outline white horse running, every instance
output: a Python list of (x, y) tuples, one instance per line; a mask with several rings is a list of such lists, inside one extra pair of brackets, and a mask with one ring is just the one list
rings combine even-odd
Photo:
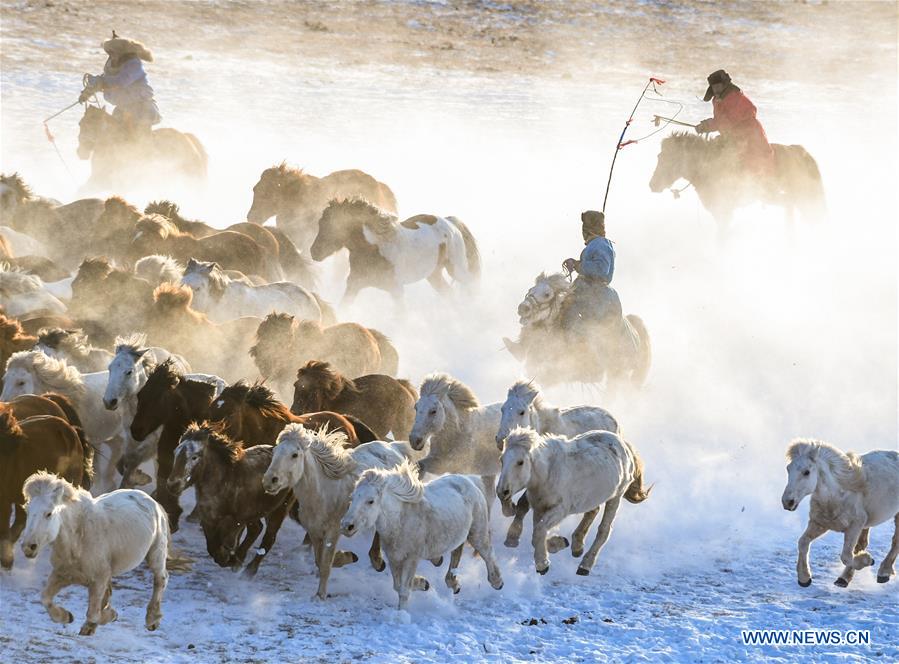
[(66, 361), (50, 357), (38, 350), (16, 352), (8, 359), (0, 401), (7, 401), (24, 394), (44, 394), (48, 392), (56, 392), (70, 399), (80, 417), (89, 440), (95, 445), (106, 443), (109, 452), (95, 454), (96, 471), (94, 489), (98, 495), (113, 488), (116, 464), (122, 453), (123, 441), (120, 434), (123, 426), (121, 414), (108, 411), (103, 407), (102, 398), (108, 379), (108, 371), (81, 374), (76, 368), (68, 365)]
[(499, 455), (495, 442), (495, 435), (501, 420), (501, 402), (481, 406), (471, 389), (456, 379), (444, 373), (434, 373), (425, 378), (419, 389), (419, 398), (415, 405), (416, 414), (409, 441), (413, 450), (420, 450), (430, 441), (430, 454), (419, 462), (420, 473), (442, 474), (447, 473), (480, 475), (488, 493), (488, 507), (492, 501), (492, 494), (496, 476), (500, 468)]
[(321, 323), (322, 313), (318, 300), (307, 290), (290, 282), (279, 282), (257, 286), (233, 280), (221, 270), (217, 263), (190, 259), (180, 283), (193, 291), (192, 307), (205, 313), (213, 322), (222, 323), (246, 316), (264, 318), (274, 311), (285, 312), (295, 316), (299, 320), (312, 320)]
[(840, 559), (845, 567), (835, 584), (846, 588), (856, 571), (875, 564), (867, 550), (869, 529), (892, 518), (894, 531), (890, 550), (878, 569), (877, 582), (886, 583), (895, 572), (893, 567), (899, 552), (899, 454), (895, 451), (877, 450), (858, 456), (853, 453), (844, 453), (830, 444), (816, 440), (796, 439), (788, 448), (788, 481), (782, 497), (783, 508), (794, 512), (805, 496), (811, 495), (808, 525), (798, 542), (797, 574), (799, 586), (808, 587), (812, 580), (809, 564), (809, 550), (811, 542), (829, 530), (845, 533)]
[(7, 315), (19, 318), (38, 312), (43, 313), (60, 314), (65, 312), (68, 308), (60, 300), (46, 289), (42, 280), (37, 276), (11, 267), (5, 263), (0, 263), (0, 305), (5, 311)]
[(452, 279), (466, 286), (474, 286), (480, 277), (480, 257), (475, 240), (464, 223), (454, 217), (439, 217), (432, 215), (418, 215), (400, 222), (396, 216), (373, 208), (374, 212), (364, 219), (363, 234), (366, 241), (377, 247), (380, 254), (392, 265), (395, 282), (395, 297), (400, 298), (404, 286), (426, 279), (439, 292), (446, 292), (448, 288), (443, 276), (444, 268)]
[(147, 280), (155, 287), (165, 283), (179, 284), (183, 273), (183, 267), (172, 257), (155, 254), (140, 258), (134, 265), (133, 271), (135, 275)]
[[(583, 519), (573, 534), (572, 554), (576, 557), (581, 555), (590, 525), (601, 507), (605, 505), (596, 538), (578, 566), (577, 575), (588, 575), (592, 569), (600, 550), (607, 540), (622, 497), (633, 503), (643, 502), (650, 493), (642, 487), (642, 462), (629, 444), (612, 432), (592, 431), (569, 439), (563, 436), (541, 437), (535, 430), (518, 428), (512, 431), (506, 439), (502, 456), (502, 470), (497, 486), (497, 495), (503, 502), (525, 487), (533, 512), (533, 530), (532, 539), (536, 572), (546, 574), (550, 565), (547, 553), (547, 533), (569, 515), (583, 514)], [(568, 540), (555, 536), (550, 543), (552, 553), (568, 546)]]
[(362, 530), (376, 529), (390, 565), (394, 588), (398, 595), (398, 610), (404, 610), (412, 590), (429, 590), (429, 581), (415, 574), (419, 561), (440, 559), (445, 553), (452, 552), (445, 581), (455, 594), (461, 589), (455, 573), (460, 563), (464, 543), (468, 541), (484, 561), (491, 586), (499, 591), (504, 585), (491, 546), (487, 502), (481, 489), (468, 477), (457, 475), (445, 475), (424, 485), (418, 478), (410, 462), (406, 461), (398, 467), (391, 469), (369, 469), (363, 473), (353, 492), (350, 507), (341, 522), (341, 532), (348, 537)]
[(38, 350), (51, 357), (62, 359), (82, 372), (96, 372), (105, 370), (114, 355), (104, 349), (95, 347), (90, 344), (86, 335), (79, 329), (69, 330), (58, 328), (47, 328), (39, 332), (38, 340), (33, 349)]
[[(319, 586), (313, 598), (326, 599), (328, 581), (332, 567), (340, 567), (357, 561), (356, 555), (350, 552), (338, 552), (337, 547), (340, 531), (340, 521), (346, 510), (357, 479), (364, 470), (371, 468), (386, 468), (398, 465), (405, 459), (392, 445), (377, 441), (364, 444), (350, 450), (345, 449), (346, 437), (342, 432), (311, 431), (298, 424), (288, 424), (279, 435), (273, 451), (272, 461), (263, 478), (263, 486), (268, 493), (273, 495), (291, 486), (296, 497), (299, 521), (309, 534), (319, 572)], [(379, 548), (376, 555), (374, 542), (369, 556), (376, 569), (383, 569)]]
[[(517, 381), (508, 391), (506, 400), (501, 407), (501, 421), (496, 437), (497, 446), (501, 450), (505, 439), (515, 427), (528, 427), (543, 435), (553, 434), (566, 436), (570, 438), (592, 430), (609, 431), (620, 434), (619, 423), (606, 409), (594, 406), (578, 406), (566, 408), (560, 408), (548, 405), (543, 399), (540, 388), (532, 381)], [(503, 504), (503, 511), (508, 517), (514, 513), (514, 519), (508, 530), (505, 543), (507, 547), (517, 547), (523, 527), (524, 518), (530, 508), (526, 492), (514, 508), (508, 503)]]
[(156, 501), (142, 491), (120, 490), (94, 498), (87, 492), (50, 473), (40, 472), (28, 478), (23, 488), (27, 504), (27, 519), (21, 546), (26, 557), (35, 558), (45, 546), (52, 544), (52, 571), (41, 596), (41, 602), (54, 622), (66, 624), (73, 621), (72, 613), (53, 602), (59, 591), (70, 585), (87, 586), (89, 595), (86, 619), (80, 630), (80, 635), (92, 635), (98, 626), (116, 620), (117, 614), (110, 604), (113, 577), (133, 569), (145, 560), (153, 575), (153, 594), (147, 607), (145, 625), (151, 632), (158, 628), (162, 617), (161, 602), (168, 579), (166, 564), (170, 535), (167, 514)]

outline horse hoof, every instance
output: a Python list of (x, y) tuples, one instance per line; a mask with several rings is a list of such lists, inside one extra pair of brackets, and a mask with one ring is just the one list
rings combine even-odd
[(546, 575), (549, 570), (550, 566), (548, 564), (546, 567), (542, 569), (538, 568), (535, 570), (541, 575)]
[(157, 630), (159, 626), (159, 621), (149, 623), (145, 626), (147, 630), (152, 632)]
[(437, 558), (430, 561), (434, 565), (432, 566), (438, 567), (442, 566), (444, 560), (443, 556), (441, 556)]
[(572, 557), (579, 558), (582, 556), (583, 552), (583, 548), (579, 548), (576, 549), (572, 547), (571, 551)]
[(383, 572), (386, 568), (386, 562), (382, 560), (380, 560), (380, 561), (372, 563), (374, 569), (378, 572)]
[(516, 538), (507, 538), (503, 544), (508, 548), (518, 548), (520, 539)]
[(350, 554), (351, 562), (353, 563), (355, 563), (359, 560), (358, 555), (353, 552), (351, 552)]
[(455, 595), (460, 593), (461, 589), (460, 587), (457, 587), (453, 589), (453, 594)]
[(575, 574), (582, 576), (587, 576), (590, 574), (590, 570), (580, 567), (579, 566)]
[(808, 581), (804, 582), (800, 580), (798, 580), (798, 584), (802, 587), (808, 587), (812, 584), (812, 580), (811, 577)]
[(85, 636), (89, 636), (94, 634), (97, 627), (97, 623), (90, 622), (86, 622), (81, 628), (78, 635)]
[(876, 579), (878, 583), (886, 583), (888, 582), (890, 577), (887, 575), (878, 575)]
[(841, 577), (839, 577), (834, 581), (834, 585), (838, 586), (839, 587), (844, 588), (848, 587), (849, 583), (848, 581)]
[(430, 590), (430, 585), (429, 581), (425, 580), (422, 590), (426, 592)]
[(499, 585), (494, 587), (494, 589), (498, 591), (503, 589), (504, 585), (505, 584), (501, 582)]

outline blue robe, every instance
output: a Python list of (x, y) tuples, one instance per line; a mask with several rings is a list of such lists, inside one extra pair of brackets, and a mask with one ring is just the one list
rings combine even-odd
[(589, 322), (596, 323), (613, 323), (621, 319), (623, 314), (619, 297), (616, 291), (609, 286), (614, 274), (615, 260), (615, 252), (612, 244), (606, 237), (597, 237), (590, 241), (581, 252), (579, 265), (576, 269), (578, 276), (575, 280), (562, 317), (562, 327), (569, 330), (577, 329), (581, 323)]
[(153, 90), (148, 81), (140, 59), (134, 56), (122, 64), (118, 71), (112, 72), (108, 61), (101, 76), (89, 76), (88, 85), (102, 90), (105, 100), (115, 106), (114, 116), (119, 117), (126, 115), (136, 124), (150, 126), (158, 123), (161, 117), (153, 95)]

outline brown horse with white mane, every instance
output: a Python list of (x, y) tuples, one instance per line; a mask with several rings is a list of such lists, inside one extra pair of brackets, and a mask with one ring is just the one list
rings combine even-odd
[(816, 161), (802, 146), (773, 144), (774, 156), (774, 171), (770, 181), (763, 181), (740, 165), (738, 153), (722, 138), (711, 139), (683, 132), (676, 132), (663, 140), (656, 168), (650, 181), (651, 191), (658, 193), (671, 186), (679, 179), (686, 179), (694, 188), (702, 204), (719, 223), (719, 232), (725, 232), (735, 210), (740, 207), (759, 202), (777, 205), (784, 208), (791, 223), (798, 207), (805, 219), (819, 219), (827, 213), (821, 177)]

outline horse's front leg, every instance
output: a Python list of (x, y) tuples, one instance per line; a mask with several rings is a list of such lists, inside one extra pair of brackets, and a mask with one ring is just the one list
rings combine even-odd
[(8, 570), (12, 569), (14, 558), (14, 551), (13, 547), (14, 541), (11, 537), (10, 528), (10, 519), (13, 509), (13, 504), (5, 501), (0, 505), (0, 565), (3, 569)]
[(865, 551), (855, 555), (855, 546), (862, 532), (864, 524), (863, 522), (858, 522), (853, 524), (845, 531), (843, 547), (841, 554), (841, 560), (844, 565), (853, 567), (856, 571), (872, 565), (874, 561), (871, 555)]
[(92, 582), (88, 587), (88, 606), (86, 615), (86, 619), (79, 632), (80, 635), (85, 636), (93, 635), (101, 621), (104, 602), (106, 598), (106, 591), (112, 579), (103, 578)]
[(548, 572), (550, 565), (548, 558), (547, 545), (547, 534), (549, 530), (557, 525), (561, 522), (565, 515), (561, 507), (555, 507), (545, 511), (538, 511), (535, 509), (533, 513), (533, 524), (532, 543), (534, 550), (534, 558), (536, 571), (543, 576)]
[(238, 571), (242, 565), (245, 559), (250, 547), (256, 540), (263, 529), (261, 519), (254, 519), (247, 523), (243, 540), (234, 553), (231, 567), (233, 571)]
[(372, 566), (376, 571), (381, 572), (386, 568), (386, 564), (382, 556), (380, 542), (380, 534), (376, 531), (373, 538), (369, 552), (369, 558)]
[(877, 573), (877, 583), (886, 583), (895, 572), (893, 567), (899, 553), (899, 513), (894, 518), (894, 533), (892, 538), (891, 547), (887, 555), (882, 562)]
[(67, 577), (63, 577), (55, 568), (51, 573), (43, 590), (41, 596), (41, 603), (54, 622), (63, 624), (67, 624), (73, 622), (73, 615), (69, 611), (54, 603), (55, 596), (64, 588), (72, 584)]
[[(840, 587), (847, 587), (854, 575), (855, 570), (850, 566), (845, 566), (839, 577), (835, 580), (834, 584)], [(865, 551), (868, 545), (869, 535), (869, 529), (862, 530), (862, 531), (854, 548), (854, 555), (858, 555), (860, 553)]]
[(398, 610), (404, 610), (408, 603), (415, 579), (415, 572), (417, 568), (418, 560), (414, 558), (402, 560), (398, 566), (399, 576), (399, 583), (394, 585), (398, 587), (397, 591), (399, 596), (398, 603)]
[(319, 554), (318, 558), (319, 570), (319, 583), (317, 591), (312, 600), (323, 600), (327, 599), (327, 586), (336, 553), (336, 546), (339, 534), (336, 528), (331, 528), (325, 532), (319, 544)]
[(810, 520), (804, 532), (800, 537), (798, 541), (797, 576), (798, 583), (802, 587), (807, 587), (811, 585), (812, 577), (809, 565), (809, 551), (811, 542), (827, 532), (828, 528), (822, 526), (815, 522)]
[(596, 559), (601, 549), (608, 539), (610, 535), (613, 522), (620, 504), (620, 496), (606, 502), (603, 511), (603, 515), (597, 533), (595, 540), (580, 563), (577, 572), (578, 575), (588, 575), (595, 564)]
[(179, 525), (179, 520), (182, 510), (180, 507), (178, 497), (170, 492), (168, 488), (168, 479), (171, 473), (174, 462), (174, 457), (172, 453), (167, 454), (157, 454), (157, 472), (155, 496), (157, 500), (167, 512), (169, 520), (171, 533), (177, 532)]
[(265, 532), (260, 545), (253, 559), (245, 569), (243, 574), (248, 577), (254, 577), (261, 562), (274, 545), (277, 534), (285, 519), (289, 508), (289, 501), (285, 502), (266, 516)]
[(514, 507), (514, 517), (512, 522), (508, 529), (504, 545), (510, 548), (515, 548), (519, 545), (521, 533), (523, 532), (524, 519), (530, 508), (526, 490)]

